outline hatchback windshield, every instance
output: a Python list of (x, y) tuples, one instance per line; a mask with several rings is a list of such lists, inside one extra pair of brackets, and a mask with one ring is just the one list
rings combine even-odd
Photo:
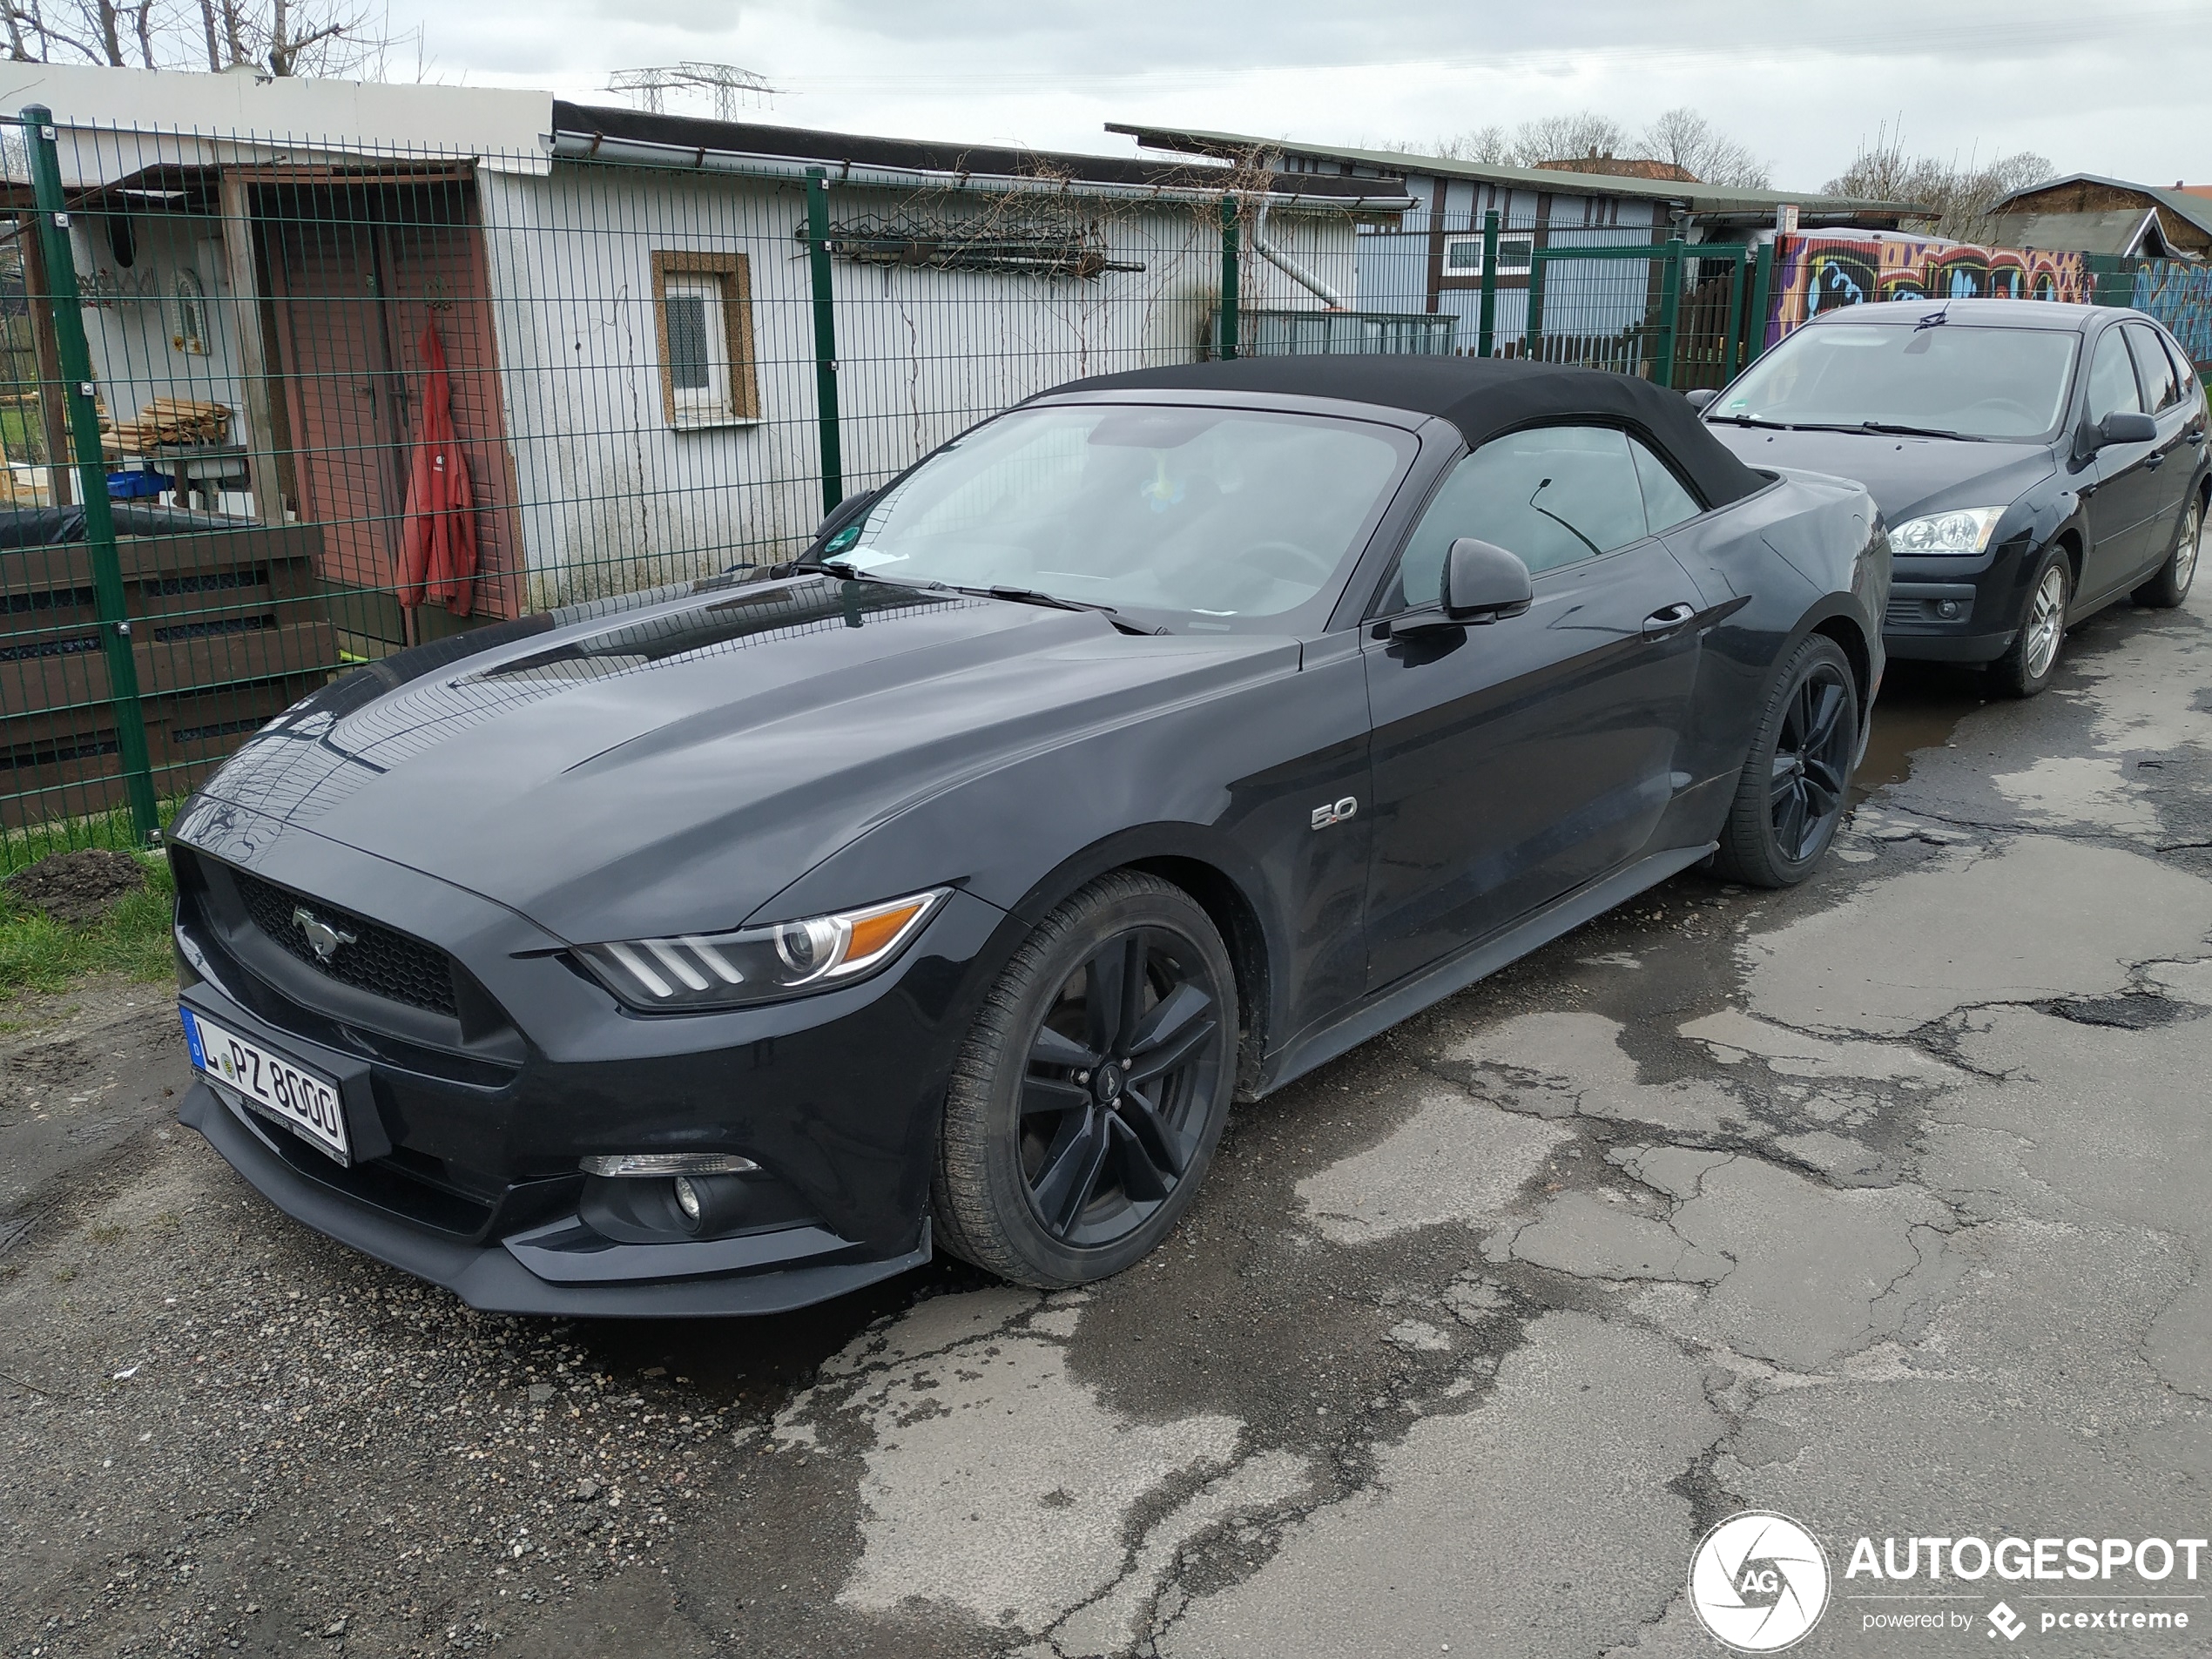
[(2069, 385), (2080, 336), (2071, 330), (1900, 323), (1836, 323), (1804, 328), (1791, 335), (1729, 389), (1709, 419), (1751, 421), (1801, 428), (1856, 428), (1867, 423), (1903, 426), (1984, 439), (2037, 439), (2057, 427)]
[(1302, 631), (1325, 604), (1414, 448), (1411, 435), (1386, 427), (1318, 417), (1210, 408), (1090, 404), (1016, 411), (972, 432), (918, 469), (825, 544), (820, 557), (893, 580), (968, 588), (1013, 587), (1135, 614), (1143, 625), (1204, 631)]

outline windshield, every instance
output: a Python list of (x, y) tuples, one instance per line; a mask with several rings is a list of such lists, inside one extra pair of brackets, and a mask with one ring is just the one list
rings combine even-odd
[(1841, 323), (1807, 327), (1792, 334), (1723, 394), (1707, 418), (1720, 421), (1743, 419), (1795, 427), (1855, 427), (1869, 422), (1925, 428), (1973, 439), (2041, 439), (2059, 424), (2080, 340), (2073, 330), (1900, 323)]
[(818, 556), (900, 582), (1022, 589), (1111, 609), (1133, 621), (1179, 631), (1309, 631), (1314, 629), (1415, 446), (1410, 434), (1358, 421), (1217, 408), (1089, 405), (1015, 411), (968, 434), (917, 469), (825, 544)]

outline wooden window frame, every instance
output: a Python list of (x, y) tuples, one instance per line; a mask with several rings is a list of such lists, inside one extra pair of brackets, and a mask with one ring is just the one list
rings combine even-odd
[[(664, 421), (671, 428), (685, 430), (758, 422), (761, 419), (752, 327), (748, 256), (740, 253), (655, 251), (651, 255), (657, 355)], [(721, 289), (725, 347), (728, 361), (729, 408), (726, 412), (701, 415), (680, 413), (670, 367), (666, 293), (671, 277), (703, 277), (718, 280)]]

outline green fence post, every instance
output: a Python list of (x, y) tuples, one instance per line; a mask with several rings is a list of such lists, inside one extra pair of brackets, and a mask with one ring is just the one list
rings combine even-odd
[(1674, 381), (1674, 364), (1681, 297), (1683, 254), (1683, 239), (1678, 236), (1669, 238), (1664, 247), (1658, 347), (1653, 378), (1656, 385), (1671, 388)]
[(1235, 196), (1224, 192), (1220, 204), (1222, 271), (1220, 303), (1218, 309), (1217, 348), (1220, 358), (1225, 361), (1237, 359), (1240, 344), (1239, 291), (1239, 208)]
[(819, 436), (824, 512), (834, 511), (843, 498), (837, 353), (828, 225), (826, 170), (813, 166), (806, 171), (806, 206), (815, 351)]
[(1765, 348), (1774, 256), (1774, 242), (1769, 240), (1759, 243), (1755, 258), (1743, 361), (1747, 365), (1759, 357)]
[(1496, 270), (1501, 214), (1494, 208), (1485, 212), (1482, 236), (1483, 266), (1480, 294), (1477, 355), (1487, 359), (1494, 354), (1496, 299)]
[(159, 840), (158, 816), (94, 396), (95, 386), (82, 315), (51, 111), (35, 104), (20, 112), (32, 183), (64, 403), (83, 510), (122, 771), (135, 835), (142, 845)]
[(1738, 365), (1739, 346), (1743, 323), (1743, 306), (1745, 271), (1740, 249), (1737, 256), (1730, 260), (1729, 302), (1723, 347), (1723, 370), (1720, 384), (1724, 386), (1734, 378)]
[(1543, 308), (1545, 273), (1548, 263), (1545, 249), (1532, 250), (1527, 291), (1526, 334), (1523, 354), (1530, 361), (1540, 361)]

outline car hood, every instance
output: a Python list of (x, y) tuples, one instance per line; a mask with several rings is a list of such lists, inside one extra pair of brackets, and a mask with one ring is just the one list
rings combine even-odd
[(2054, 452), (2048, 445), (1976, 442), (1845, 432), (1774, 430), (1709, 421), (1709, 429), (1746, 463), (1756, 467), (1796, 469), (1836, 475), (1863, 482), (1892, 527), (1924, 513), (1960, 507), (2006, 505), (2056, 470)]
[(1254, 678), (1298, 670), (1298, 643), (1265, 636), (1131, 637), (1096, 614), (814, 577), (708, 590), (563, 624), (560, 616), (485, 631), (496, 643), (459, 656), (449, 641), (348, 675), (264, 728), (203, 787), (205, 796), (435, 876), (507, 906), (570, 942), (734, 927), (813, 865), (914, 804), (1024, 752)]

